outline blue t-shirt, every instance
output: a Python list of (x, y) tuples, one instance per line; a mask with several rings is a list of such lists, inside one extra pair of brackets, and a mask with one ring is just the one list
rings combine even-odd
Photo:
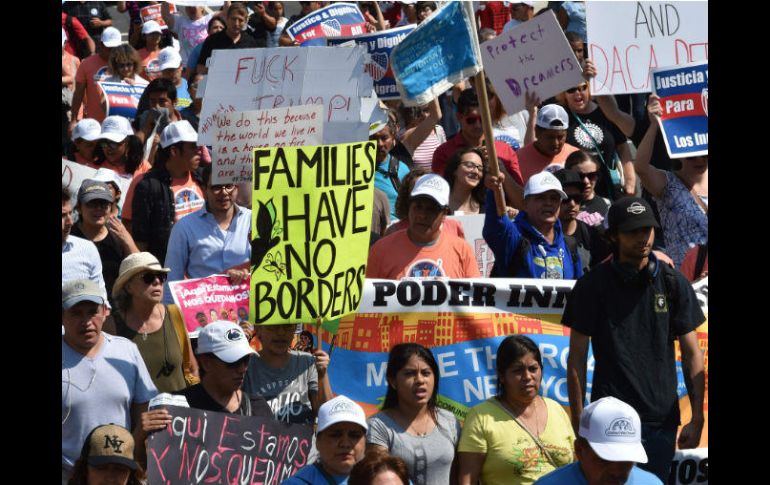
[[(579, 461), (571, 464), (564, 466), (545, 475), (535, 482), (535, 485), (589, 485), (580, 468)], [(634, 466), (631, 471), (629, 478), (625, 483), (627, 485), (663, 485), (659, 478), (651, 473)]]
[[(296, 474), (282, 482), (282, 485), (329, 485), (329, 481), (324, 476), (319, 469), (320, 465), (312, 464), (301, 468)], [(346, 485), (348, 482), (348, 477), (329, 475), (327, 475), (333, 479), (335, 484), (340, 485)]]
[(188, 87), (188, 83), (186, 79), (182, 77), (181, 83), (177, 88), (177, 100), (175, 106), (178, 110), (180, 110), (189, 106), (192, 104), (192, 98), (189, 92)]
[[(390, 206), (390, 214), (391, 220), (397, 220), (397, 217), (395, 213), (395, 203), (398, 194), (391, 181), (389, 176), (387, 174), (391, 157), (391, 155), (389, 155), (383, 162), (378, 165), (378, 170), (375, 174), (375, 187), (380, 189), (387, 195)], [(399, 160), (398, 169), (398, 176), (399, 180), (403, 180), (410, 170), (408, 166), (403, 162)]]

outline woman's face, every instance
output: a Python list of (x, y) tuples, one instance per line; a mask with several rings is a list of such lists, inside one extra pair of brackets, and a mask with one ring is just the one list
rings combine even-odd
[(98, 466), (88, 465), (87, 472), (87, 481), (88, 485), (123, 485), (127, 484), (131, 471), (127, 466), (116, 464), (107, 464)]
[(122, 60), (120, 61), (116, 60), (115, 65), (117, 69), (117, 74), (123, 79), (129, 79), (134, 77), (135, 71), (135, 65), (132, 61)]
[(104, 226), (109, 218), (111, 212), (112, 204), (109, 202), (101, 199), (97, 199), (79, 205), (79, 210), (82, 221), (90, 226)]
[(483, 173), (483, 161), (476, 153), (470, 152), (469, 153), (463, 154), (457, 168), (454, 181), (456, 185), (464, 186), (473, 189), (480, 183)]
[(503, 385), (505, 396), (507, 400), (517, 402), (531, 402), (538, 394), (542, 378), (542, 369), (535, 358), (534, 354), (530, 352), (526, 354), (507, 368), (501, 378)]
[(599, 176), (598, 166), (592, 161), (585, 161), (578, 164), (573, 167), (576, 169), (584, 183), (583, 195), (585, 200), (592, 200), (595, 194), (594, 190)]
[(161, 37), (161, 33), (157, 32), (151, 32), (153, 33), (146, 34), (145, 37), (145, 41), (148, 48), (155, 48), (160, 43)]
[(396, 373), (395, 380), (389, 383), (397, 392), (399, 405), (416, 406), (427, 406), (428, 402), (432, 396), (435, 386), (435, 376), (431, 368), (425, 360), (415, 354), (410, 357), (405, 366)]
[(571, 111), (579, 112), (585, 110), (589, 105), (591, 98), (588, 88), (588, 83), (582, 83), (575, 88), (568, 89), (565, 94), (568, 106)]
[(79, 138), (74, 142), (78, 152), (85, 158), (90, 160), (93, 159), (93, 154), (97, 144), (96, 140), (92, 141), (88, 141), (82, 138)]
[(366, 444), (366, 433), (363, 427), (357, 424), (349, 422), (338, 422), (317, 434), (316, 444), (320, 461), (326, 470), (335, 475), (348, 476), (354, 465), (363, 458)]
[(153, 271), (144, 271), (132, 277), (126, 285), (127, 292), (136, 300), (150, 301), (156, 303), (161, 303), (163, 296), (163, 286), (166, 279), (166, 273), (157, 273)]
[(420, 23), (426, 20), (433, 12), (433, 11), (430, 6), (424, 6), (418, 13), (418, 19)]
[(272, 9), (275, 14), (276, 17), (279, 18), (283, 17), (284, 13), (284, 7), (282, 2), (274, 2)]
[(114, 165), (122, 165), (128, 151), (127, 144), (127, 138), (120, 142), (114, 142), (110, 140), (102, 139), (100, 143), (104, 152), (107, 161)]
[(213, 21), (208, 31), (209, 35), (219, 32), (225, 29), (227, 27), (226, 26), (223, 22), (219, 21)]

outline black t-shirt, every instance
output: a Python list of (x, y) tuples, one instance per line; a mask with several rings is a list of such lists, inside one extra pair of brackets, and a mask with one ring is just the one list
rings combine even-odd
[(105, 27), (91, 27), (90, 20), (95, 17), (101, 20), (112, 20), (104, 1), (89, 1), (83, 2), (69, 1), (62, 4), (62, 11), (78, 19), (91, 37), (96, 41), (103, 31)]
[[(577, 114), (568, 110), (569, 116), (569, 124), (567, 132), (567, 143), (593, 154), (597, 153), (596, 146), (598, 145), (605, 164), (610, 164), (615, 156), (617, 144), (626, 143), (626, 137), (604, 114), (598, 107), (589, 114)], [(597, 194), (609, 198), (611, 183), (608, 172), (603, 169), (602, 174), (597, 183), (596, 190)], [(600, 157), (595, 155), (597, 162), (601, 163)], [(585, 128), (581, 127), (578, 116)], [(586, 129), (590, 132), (591, 137), (586, 133)]]
[(203, 44), (198, 62), (199, 65), (205, 65), (213, 50), (222, 49), (240, 49), (260, 47), (254, 37), (246, 32), (242, 32), (237, 43), (234, 43), (232, 39), (227, 35), (226, 30), (223, 30), (207, 37)]
[[(590, 337), (595, 363), (591, 395), (592, 402), (606, 396), (613, 396), (629, 404), (638, 412), (643, 423), (666, 426), (676, 426), (679, 422), (679, 410), (674, 343), (675, 338), (693, 331), (705, 320), (692, 287), (682, 274), (662, 263), (653, 278), (647, 270), (639, 271), (611, 261), (599, 265), (578, 280), (568, 298), (562, 319), (562, 324)], [(668, 290), (664, 274), (669, 274)]]
[[(120, 264), (128, 254), (119, 241), (111, 232), (106, 237), (100, 241), (93, 241), (99, 253), (102, 265), (102, 272), (107, 292), (111, 299), (113, 285), (118, 277)], [(72, 235), (86, 239), (80, 227), (80, 224), (74, 224), (71, 230)]]
[(267, 43), (267, 38), (268, 32), (272, 32), (276, 29), (269, 30), (265, 24), (261, 16), (256, 13), (256, 2), (248, 2), (248, 7), (255, 11), (249, 18), (247, 25), (247, 33), (252, 36), (256, 40), (258, 47), (266, 47)]
[(611, 250), (596, 228), (588, 225), (582, 221), (578, 220), (576, 231), (571, 235), (576, 239), (578, 247), (584, 249), (586, 253), (580, 254), (580, 250), (578, 251), (581, 256), (582, 265), (584, 272), (603, 261), (611, 252)]
[[(199, 383), (173, 394), (184, 395), (191, 408), (224, 413), (231, 413), (207, 393), (202, 384)], [(264, 398), (258, 394), (251, 396), (242, 392), (242, 396), (246, 398), (241, 400), (241, 405), (238, 411), (231, 414), (237, 414), (247, 416), (275, 418), (268, 404)]]
[(595, 194), (594, 198), (589, 201), (584, 201), (581, 206), (581, 210), (590, 213), (599, 213), (602, 217), (606, 218), (608, 213), (609, 207), (608, 203), (601, 197)]

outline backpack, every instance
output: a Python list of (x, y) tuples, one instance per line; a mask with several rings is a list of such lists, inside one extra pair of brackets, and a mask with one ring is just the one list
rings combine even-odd
[[(513, 278), (520, 270), (528, 264), (528, 257), (531, 246), (531, 242), (527, 236), (523, 235), (522, 240), (508, 267), (508, 275)], [(573, 265), (573, 272), (579, 259), (577, 239), (573, 236), (569, 235), (563, 235), (564, 241), (569, 251)]]
[(381, 174), (389, 178), (394, 189), (398, 194), (401, 184), (398, 174), (399, 160), (395, 157), (391, 155), (389, 163), (388, 170), (386, 171), (376, 166), (376, 171)]

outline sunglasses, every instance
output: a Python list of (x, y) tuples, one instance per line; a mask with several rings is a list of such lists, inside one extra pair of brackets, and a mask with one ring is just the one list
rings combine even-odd
[(469, 161), (462, 161), (460, 164), (467, 169), (471, 170), (475, 170), (479, 172), (483, 172), (483, 165), (474, 163)]
[(584, 199), (583, 195), (581, 194), (575, 194), (571, 195), (567, 195), (566, 199), (562, 200), (562, 204), (565, 204), (571, 201), (578, 205), (582, 203)]
[(231, 369), (235, 369), (240, 367), (243, 365), (247, 365), (250, 359), (251, 354), (247, 354), (247, 355), (238, 360), (231, 363), (226, 362), (219, 358), (215, 356), (224, 366)]
[(481, 117), (479, 116), (467, 116), (463, 119), (465, 119), (466, 123), (473, 125), (478, 123), (481, 121)]
[(567, 89), (565, 93), (572, 94), (579, 90), (582, 92), (587, 90), (588, 88), (588, 84), (584, 84), (579, 86)]
[(96, 199), (98, 200), (92, 200), (84, 204), (86, 207), (94, 209), (104, 209), (110, 206), (112, 203), (106, 200), (100, 199)]
[(100, 140), (100, 144), (105, 148), (112, 149), (116, 149), (124, 143), (122, 142), (116, 142), (109, 140)]
[(147, 272), (142, 275), (142, 280), (144, 283), (149, 285), (155, 282), (156, 278), (162, 283), (166, 282), (167, 277), (167, 273), (161, 273)]
[(579, 175), (581, 178), (586, 178), (593, 182), (597, 180), (599, 175), (598, 171), (593, 171), (595, 172), (590, 172), (584, 173), (580, 172)]
[(211, 186), (211, 190), (215, 193), (220, 193), (224, 191), (225, 193), (229, 193), (233, 191), (234, 190), (236, 186), (233, 184), (224, 184), (222, 185), (213, 185)]

